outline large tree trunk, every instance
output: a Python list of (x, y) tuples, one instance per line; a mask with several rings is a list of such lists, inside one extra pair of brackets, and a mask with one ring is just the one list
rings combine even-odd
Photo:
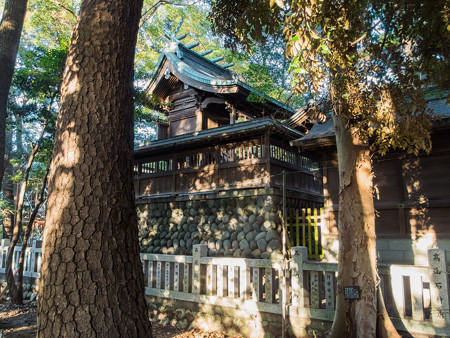
[(38, 309), (38, 337), (78, 336), (125, 337), (151, 337), (151, 328), (144, 293), (144, 278), (139, 253), (137, 225), (132, 178), (133, 153), (133, 117), (132, 86), (134, 53), (142, 0), (85, 0), (82, 4), (77, 25), (73, 34), (62, 85), (61, 111), (58, 117), (49, 183), (49, 193), (44, 237)]
[[(337, 287), (337, 300), (335, 316), (330, 337), (375, 337), (376, 333), (377, 307), (376, 277), (376, 248), (375, 219), (372, 186), (372, 169), (369, 148), (359, 140), (358, 134), (347, 126), (347, 121), (341, 116), (335, 114), (334, 119), (338, 154), (339, 186), (339, 214), (338, 218), (339, 236), (339, 265)], [(349, 286), (358, 286), (360, 290), (360, 300), (348, 300), (344, 298), (344, 292), (343, 288)]]
[(5, 137), (7, 110), (7, 100), (14, 70), (15, 62), (24, 20), (26, 12), (27, 0), (6, 0), (5, 2), (2, 20), (0, 23), (0, 191), (2, 183), (5, 167), (5, 163), (4, 159), (5, 153)]

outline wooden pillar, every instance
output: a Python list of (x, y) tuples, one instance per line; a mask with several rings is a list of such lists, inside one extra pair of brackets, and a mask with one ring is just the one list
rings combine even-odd
[(236, 110), (234, 106), (232, 105), (231, 104), (230, 120), (230, 124), (235, 124), (236, 122)]
[(195, 131), (200, 131), (202, 130), (203, 122), (203, 113), (199, 107), (195, 112), (196, 118), (196, 124)]

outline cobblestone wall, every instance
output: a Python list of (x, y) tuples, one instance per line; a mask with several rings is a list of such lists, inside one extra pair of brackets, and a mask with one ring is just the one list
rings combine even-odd
[(206, 244), (208, 248), (208, 256), (219, 256), (276, 259), (281, 257), (281, 198), (275, 194), (274, 195), (247, 196), (225, 197), (210, 196), (198, 200), (159, 201), (155, 199), (148, 203), (137, 206), (141, 241), (141, 252), (183, 255), (191, 255), (193, 244)]

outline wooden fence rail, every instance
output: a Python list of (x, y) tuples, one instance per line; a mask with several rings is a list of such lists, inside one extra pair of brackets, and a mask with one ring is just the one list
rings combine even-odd
[[(224, 257), (207, 257), (207, 245), (194, 245), (193, 256), (184, 256), (149, 254), (141, 254), (146, 286), (146, 295), (205, 304), (278, 314), (282, 314), (283, 297), (286, 297), (286, 308), (288, 316), (297, 316), (332, 322), (336, 303), (336, 289), (337, 264), (308, 260), (308, 247), (293, 247), (291, 251), (291, 259), (285, 262), (260, 259), (230, 258)], [(441, 336), (450, 336), (449, 287), (449, 272), (444, 249), (433, 249), (429, 252), (429, 266), (379, 265), (380, 284), (388, 311), (397, 329), (414, 333)], [(24, 276), (39, 278), (41, 251), (35, 240), (31, 248), (27, 248), (27, 252)], [(2, 239), (0, 249), (0, 273), (5, 273), (5, 264), (9, 241)], [(17, 257), (22, 247), (16, 247), (14, 265), (17, 266)], [(283, 282), (283, 268), (285, 268), (286, 283)]]

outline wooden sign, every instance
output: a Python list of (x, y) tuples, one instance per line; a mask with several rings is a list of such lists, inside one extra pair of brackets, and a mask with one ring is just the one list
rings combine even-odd
[(344, 298), (348, 300), (356, 300), (360, 299), (360, 290), (359, 286), (347, 286), (349, 287), (344, 287)]

